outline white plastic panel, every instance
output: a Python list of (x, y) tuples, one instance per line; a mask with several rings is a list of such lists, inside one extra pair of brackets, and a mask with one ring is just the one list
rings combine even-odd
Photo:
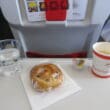
[(5, 17), (10, 24), (19, 25), (23, 24), (22, 23), (20, 12), (18, 2), (18, 0), (1, 0), (0, 3), (1, 9)]
[[(21, 1), (17, 0), (1, 0), (0, 3), (2, 11), (5, 17), (10, 24), (16, 24), (14, 25), (18, 24), (23, 25), (24, 23), (23, 19), (28, 22), (26, 16), (25, 17), (26, 13), (25, 6), (23, 2), (24, 1), (19, 0)], [(110, 8), (109, 3), (110, 5), (110, 0), (88, 0), (88, 5), (87, 9), (86, 18), (84, 22), (88, 21), (89, 19), (89, 22), (87, 23), (92, 24), (90, 23), (95, 24), (101, 24), (99, 23), (103, 24), (105, 20), (108, 16), (110, 13)], [(33, 25), (38, 23), (36, 22), (34, 22)], [(81, 22), (83, 22), (82, 20)], [(30, 25), (32, 25), (31, 23)], [(92, 6), (93, 5), (95, 6)], [(21, 6), (23, 7), (20, 7)]]
[[(45, 53), (49, 53), (54, 52), (55, 53), (74, 52), (82, 50), (82, 49), (87, 38), (88, 37), (93, 37), (89, 39), (91, 39), (90, 47), (92, 48), (92, 44), (98, 40), (102, 26), (102, 25), (107, 17), (110, 13), (110, 8), (109, 3), (110, 5), (110, 0), (88, 0), (87, 12), (86, 15), (85, 20), (81, 20), (78, 22), (72, 21), (74, 22), (70, 22), (71, 27), (70, 28), (67, 24), (65, 28), (65, 22), (57, 22), (55, 25), (55, 22), (48, 23), (42, 22), (32, 22), (32, 23), (28, 21), (26, 14), (25, 6), (23, 0), (1, 0), (1, 8), (5, 17), (9, 23), (11, 27), (14, 34), (15, 38), (20, 39), (23, 44), (24, 51), (29, 50), (37, 51), (40, 52)], [(96, 25), (93, 26), (93, 24), (98, 24), (96, 28)], [(91, 29), (92, 26), (95, 27)], [(51, 50), (49, 50), (50, 48), (51, 46)], [(14, 26), (12, 25), (13, 23), (14, 25)], [(87, 35), (89, 34), (90, 36)]]

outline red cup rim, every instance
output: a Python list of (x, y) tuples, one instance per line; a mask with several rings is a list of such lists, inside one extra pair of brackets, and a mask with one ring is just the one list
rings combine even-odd
[(93, 53), (97, 56), (103, 59), (110, 60), (110, 56), (107, 56), (100, 54), (93, 50)]
[(91, 67), (91, 70), (92, 74), (100, 78), (110, 78), (110, 75), (103, 76), (98, 74), (95, 72), (94, 71)]

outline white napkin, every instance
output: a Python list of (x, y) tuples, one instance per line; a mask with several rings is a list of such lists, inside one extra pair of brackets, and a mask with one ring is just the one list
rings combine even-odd
[(76, 82), (72, 80), (62, 68), (58, 65), (63, 72), (64, 76), (64, 81), (61, 86), (53, 90), (47, 92), (43, 92), (41, 93), (36, 91), (32, 86), (31, 82), (29, 78), (29, 74), (31, 67), (27, 67), (27, 69), (23, 72), (25, 73), (21, 74), (21, 79), (23, 84), (28, 98), (31, 106), (32, 108), (32, 110), (40, 110), (45, 108), (52, 104), (53, 104), (58, 101), (66, 97), (79, 91), (80, 90), (82, 89), (75, 83)]

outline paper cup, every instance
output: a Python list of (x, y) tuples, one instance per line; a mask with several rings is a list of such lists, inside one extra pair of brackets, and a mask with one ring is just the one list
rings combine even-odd
[(108, 42), (98, 42), (94, 44), (93, 47), (93, 57), (92, 72), (93, 74), (101, 78), (110, 78), (110, 43)]

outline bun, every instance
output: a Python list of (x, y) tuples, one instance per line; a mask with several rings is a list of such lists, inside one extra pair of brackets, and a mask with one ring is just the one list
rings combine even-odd
[(63, 76), (62, 72), (59, 67), (54, 64), (48, 63), (50, 64), (44, 64), (36, 65), (36, 66), (32, 68), (30, 75), (30, 78), (34, 87), (35, 88), (40, 91), (47, 91), (57, 87), (60, 85), (61, 85), (61, 84), (63, 80)]

